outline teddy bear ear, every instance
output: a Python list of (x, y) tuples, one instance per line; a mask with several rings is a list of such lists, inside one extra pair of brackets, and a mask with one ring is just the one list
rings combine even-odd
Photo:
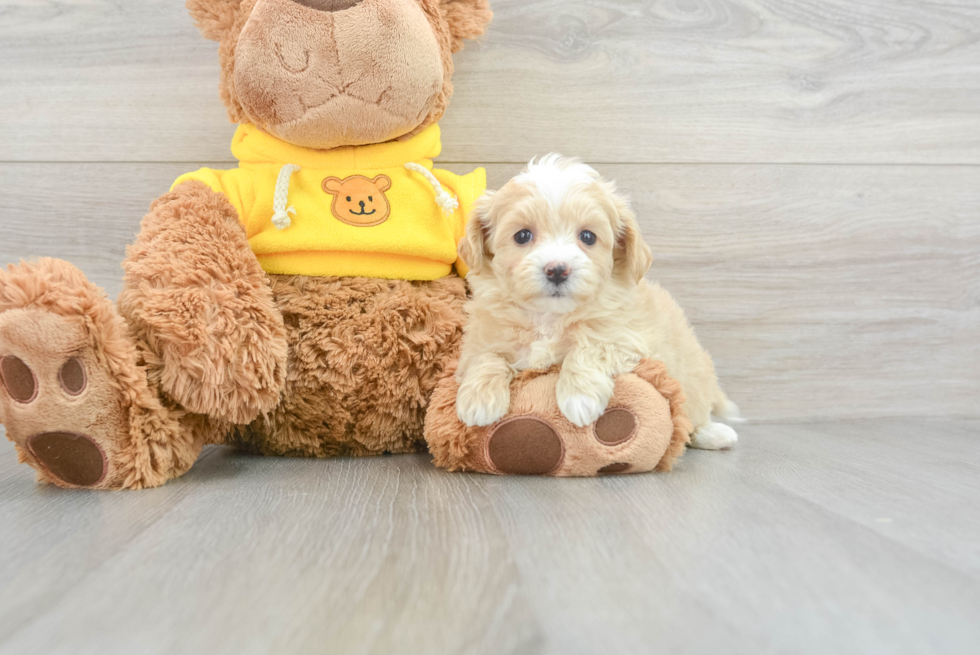
[(322, 185), (324, 192), (335, 195), (339, 193), (343, 186), (343, 182), (340, 178), (334, 177), (329, 177), (323, 180)]
[(392, 183), (390, 178), (385, 175), (380, 175), (375, 177), (372, 181), (376, 188), (382, 193), (388, 191), (391, 187)]
[(220, 41), (232, 30), (241, 7), (243, 0), (187, 0), (186, 5), (189, 12), (204, 37), (216, 41)]
[(477, 38), (485, 32), (493, 17), (493, 13), (489, 6), (488, 0), (441, 0), (441, 7), (452, 36), (452, 49), (454, 53), (462, 50), (465, 40)]

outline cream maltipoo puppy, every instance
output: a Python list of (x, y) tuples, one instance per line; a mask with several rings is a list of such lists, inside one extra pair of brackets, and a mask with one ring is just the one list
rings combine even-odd
[(482, 197), (460, 246), (460, 256), (472, 268), (468, 277), (472, 290), (458, 371), (457, 413), (461, 421), (470, 426), (489, 426), (504, 417), (510, 405), (510, 384), (517, 371), (562, 365), (556, 392), (559, 409), (570, 422), (581, 427), (594, 423), (605, 411), (615, 388), (613, 377), (633, 370), (640, 360), (648, 357), (663, 361), (671, 375), (680, 382), (687, 397), (686, 408), (693, 425), (692, 446), (715, 450), (732, 446), (738, 437), (729, 426), (711, 421), (711, 415), (734, 418), (738, 412), (719, 386), (711, 357), (700, 345), (682, 310), (666, 290), (643, 279), (652, 262), (651, 250), (644, 242), (628, 202), (592, 168), (576, 160), (549, 154), (495, 192)]

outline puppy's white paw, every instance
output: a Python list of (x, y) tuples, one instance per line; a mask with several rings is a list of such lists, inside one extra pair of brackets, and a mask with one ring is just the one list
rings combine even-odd
[(699, 449), (710, 450), (719, 450), (731, 448), (737, 442), (738, 438), (737, 433), (730, 426), (720, 423), (710, 422), (696, 430), (691, 439), (691, 447)]
[(594, 423), (602, 416), (606, 409), (606, 404), (602, 403), (598, 399), (583, 394), (577, 394), (558, 399), (560, 412), (571, 422), (578, 427), (585, 427)]
[(556, 388), (556, 394), (559, 408), (564, 417), (578, 427), (585, 427), (594, 423), (603, 415), (614, 392), (615, 383), (611, 377), (590, 371), (583, 372), (570, 368), (567, 363), (561, 373)]
[(467, 380), (460, 388), (457, 394), (456, 406), (458, 418), (466, 425), (472, 427), (483, 427), (491, 425), (503, 418), (509, 410), (510, 400), (509, 384), (505, 381), (501, 384), (497, 383), (473, 383)]

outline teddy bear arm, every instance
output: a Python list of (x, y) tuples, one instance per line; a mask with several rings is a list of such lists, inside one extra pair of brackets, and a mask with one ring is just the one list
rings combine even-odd
[(251, 249), (235, 208), (227, 198), (200, 181), (189, 181), (176, 185), (173, 190), (156, 201), (143, 221), (136, 242), (126, 251), (124, 289), (117, 304), (142, 350), (149, 377), (168, 395), (189, 411), (244, 425), (277, 405), (284, 385), (287, 355), (286, 335), (282, 315), (276, 307), (268, 278)]

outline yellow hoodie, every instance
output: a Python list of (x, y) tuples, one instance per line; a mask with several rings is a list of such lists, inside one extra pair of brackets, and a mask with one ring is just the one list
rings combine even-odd
[(180, 177), (173, 186), (192, 180), (200, 181), (227, 197), (238, 212), (250, 244), (264, 270), (271, 274), (383, 278), (387, 279), (432, 280), (451, 275), (454, 264), (461, 277), (468, 271), (457, 255), (457, 244), (464, 234), (467, 215), (486, 188), (486, 172), (481, 168), (463, 177), (433, 167), (432, 159), (441, 153), (440, 126), (433, 125), (407, 141), (320, 151), (288, 144), (250, 125), (241, 125), (233, 138), (232, 153), (240, 162), (240, 168), (229, 170), (203, 169)]

